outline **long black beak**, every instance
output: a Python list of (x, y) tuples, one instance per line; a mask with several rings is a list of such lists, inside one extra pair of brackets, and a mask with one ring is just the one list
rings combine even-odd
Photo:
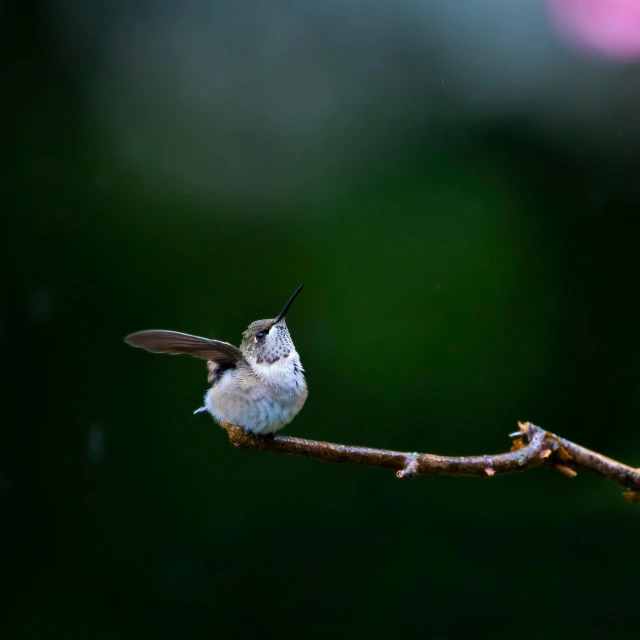
[(304, 286), (302, 283), (296, 290), (287, 303), (275, 321), (274, 325), (284, 319), (291, 306), (293, 302)]

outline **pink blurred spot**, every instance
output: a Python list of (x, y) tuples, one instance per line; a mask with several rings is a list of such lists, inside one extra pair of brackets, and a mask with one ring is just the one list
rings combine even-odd
[(640, 59), (640, 0), (547, 0), (549, 14), (561, 34), (572, 43), (607, 57), (623, 60)]

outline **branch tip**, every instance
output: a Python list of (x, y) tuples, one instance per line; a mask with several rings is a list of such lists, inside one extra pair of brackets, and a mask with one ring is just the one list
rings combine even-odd
[(571, 478), (573, 478), (577, 476), (577, 472), (573, 469), (572, 468), (565, 465), (561, 465), (559, 463), (558, 465), (554, 465), (554, 468), (561, 473)]

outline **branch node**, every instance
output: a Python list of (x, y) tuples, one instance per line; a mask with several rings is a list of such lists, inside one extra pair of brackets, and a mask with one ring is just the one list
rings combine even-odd
[(419, 474), (419, 469), (418, 454), (411, 454), (405, 458), (405, 464), (404, 468), (396, 472), (396, 477), (400, 479), (407, 479), (415, 476)]
[(484, 473), (488, 476), (491, 477), (495, 475), (495, 471), (492, 467), (488, 467), (484, 469)]

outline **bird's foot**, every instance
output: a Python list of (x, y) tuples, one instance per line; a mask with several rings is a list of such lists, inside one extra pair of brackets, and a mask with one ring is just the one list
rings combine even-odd
[(265, 444), (270, 445), (274, 442), (274, 433), (262, 434), (258, 434), (246, 428), (242, 427), (243, 430), (249, 437), (253, 438), (258, 439), (264, 442)]

